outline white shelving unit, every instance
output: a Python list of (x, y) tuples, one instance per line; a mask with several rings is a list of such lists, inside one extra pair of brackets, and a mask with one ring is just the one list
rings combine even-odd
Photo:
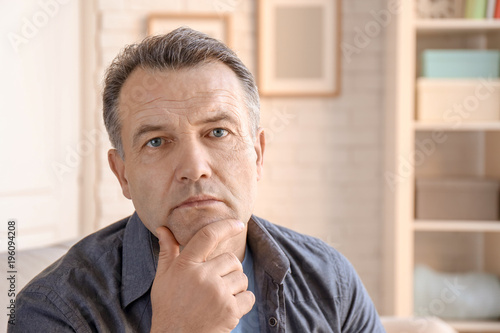
[(483, 20), (461, 19), (416, 19), (415, 24), (417, 33), (421, 34), (458, 33), (463, 33), (493, 31), (500, 29), (500, 20)]
[(413, 227), (414, 231), (440, 232), (500, 232), (500, 223), (495, 221), (475, 221), (467, 220), (469, 221), (451, 220), (444, 221), (442, 220), (415, 220)]
[(454, 126), (450, 124), (446, 124), (429, 122), (420, 122), (416, 121), (414, 124), (414, 131), (442, 131), (440, 130), (448, 131), (500, 131), (500, 122), (485, 122), (467, 123), (463, 123), (458, 126)]
[(490, 321), (451, 321), (448, 323), (460, 332), (498, 332), (499, 328), (498, 322)]
[[(415, 218), (415, 178), (432, 172), (438, 172), (430, 176), (449, 176), (447, 172), (500, 180), (500, 122), (464, 122), (457, 126), (445, 123), (416, 121), (416, 80), (420, 73), (420, 54), (425, 49), (500, 49), (500, 20), (434, 19), (417, 19), (413, 1), (402, 1), (400, 11), (387, 29), (386, 96), (386, 152), (385, 175), (386, 266), (386, 313), (398, 316), (414, 316), (413, 301), (413, 272), (415, 264), (423, 263), (435, 269), (448, 272), (482, 271), (500, 276), (500, 221), (442, 220), (420, 220)], [(441, 165), (441, 170), (413, 162), (417, 142), (434, 132), (442, 131), (451, 138), (447, 143), (436, 147)], [(449, 321), (458, 332), (500, 332), (500, 319), (496, 321)], [(447, 165), (446, 158), (455, 157), (453, 164)], [(432, 165), (437, 156), (432, 156), (427, 158)], [(450, 150), (457, 151), (450, 155)]]

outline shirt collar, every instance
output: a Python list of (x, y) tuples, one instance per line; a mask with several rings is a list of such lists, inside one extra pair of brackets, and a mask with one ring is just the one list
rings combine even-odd
[(130, 218), (125, 228), (123, 243), (122, 278), (121, 297), (123, 308), (146, 293), (152, 285), (156, 272), (156, 266), (158, 251), (158, 240), (143, 224), (136, 211)]
[(268, 231), (264, 225), (264, 222), (253, 214), (248, 224), (248, 234), (247, 239), (253, 254), (253, 259), (257, 264), (259, 270), (264, 270), (273, 280), (276, 284), (282, 284), (288, 272), (290, 272), (290, 261), (282, 249)]

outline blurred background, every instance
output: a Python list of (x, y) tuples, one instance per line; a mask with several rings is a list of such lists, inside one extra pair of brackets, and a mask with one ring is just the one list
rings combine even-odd
[[(0, 126), (0, 211), (2, 226), (15, 219), (19, 288), (80, 238), (133, 213), (133, 204), (122, 196), (120, 185), (107, 164), (109, 141), (102, 121), (101, 84), (106, 67), (125, 45), (140, 41), (149, 34), (167, 32), (183, 24), (204, 31), (228, 43), (257, 78), (261, 94), (261, 124), (267, 135), (264, 176), (260, 183), (255, 214), (285, 227), (320, 238), (343, 253), (355, 267), (381, 315), (437, 315), (451, 321), (460, 332), (500, 332), (499, 309), (467, 318), (441, 309), (457, 302), (445, 302), (441, 295), (450, 291), (448, 284), (437, 288), (438, 292), (414, 304), (414, 282), (430, 280), (413, 270), (416, 264), (436, 274), (465, 274), (472, 271), (500, 275), (498, 260), (498, 183), (500, 168), (496, 149), (500, 144), (500, 105), (498, 80), (500, 23), (494, 19), (497, 2), (461, 0), (342, 0), (287, 1), (277, 0), (0, 0), (1, 23), (0, 56), (2, 75), (0, 82), (1, 117)], [(7, 227), (1, 227), (1, 251), (6, 252)], [(474, 64), (487, 64), (461, 75), (459, 70)], [(464, 111), (447, 109), (458, 102), (464, 105)], [(438, 276), (441, 282), (464, 276)], [(446, 74), (443, 64), (454, 63)]]

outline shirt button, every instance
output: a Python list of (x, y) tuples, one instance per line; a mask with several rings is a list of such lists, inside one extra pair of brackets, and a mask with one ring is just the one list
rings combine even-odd
[(271, 327), (275, 327), (276, 326), (278, 322), (276, 318), (274, 317), (270, 317), (268, 322)]

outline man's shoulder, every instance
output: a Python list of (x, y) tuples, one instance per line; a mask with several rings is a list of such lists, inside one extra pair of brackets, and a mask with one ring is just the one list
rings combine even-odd
[(254, 215), (254, 219), (258, 221), (267, 231), (289, 259), (292, 276), (301, 275), (306, 275), (308, 279), (312, 279), (325, 282), (336, 297), (343, 296), (344, 292), (351, 287), (353, 281), (353, 277), (357, 275), (352, 265), (342, 253), (322, 240), (318, 238), (300, 233), (279, 225), (270, 222)]
[[(285, 301), (287, 305), (287, 327), (303, 327), (305, 322), (314, 322), (316, 328), (321, 327), (320, 331), (330, 331), (336, 324), (339, 330), (353, 332), (365, 331), (374, 332), (383, 332), (375, 309), (371, 300), (351, 263), (337, 250), (320, 239), (299, 233), (261, 218), (253, 216), (253, 220), (263, 229), (275, 246), (280, 248), (289, 261), (289, 272), (286, 276), (284, 282)], [(309, 321), (302, 319), (307, 318), (306, 314), (314, 314)]]
[(67, 288), (67, 282), (71, 277), (95, 275), (106, 267), (108, 262), (116, 264), (121, 261), (121, 252), (123, 245), (123, 236), (129, 217), (121, 220), (99, 230), (87, 236), (76, 243), (60, 258), (45, 269), (29, 282), (23, 290), (25, 292), (44, 290), (44, 287), (50, 287), (50, 289), (56, 289), (59, 284)]
[(345, 259), (341, 253), (321, 239), (295, 231), (283, 226), (272, 223), (265, 219), (254, 215), (253, 217), (266, 229), (273, 238), (285, 252), (291, 251), (294, 252), (298, 252), (303, 256), (310, 256), (312, 255), (316, 257), (323, 258), (326, 260), (339, 260), (344, 261)]
[(25, 286), (16, 297), (16, 327), (9, 327), (14, 331), (26, 325), (26, 321), (30, 320), (40, 326), (41, 331), (46, 331), (47, 327), (58, 328), (57, 331), (69, 331), (90, 332), (90, 322), (98, 324), (98, 319), (105, 315), (110, 308), (119, 308), (120, 298), (115, 296), (121, 293), (122, 252), (124, 235), (129, 218), (125, 218), (106, 227), (84, 238), (71, 247), (68, 252), (40, 273)]

